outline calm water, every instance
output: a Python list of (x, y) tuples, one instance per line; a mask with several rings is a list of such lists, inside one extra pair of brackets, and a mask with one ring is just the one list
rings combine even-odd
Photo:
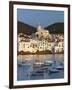
[(64, 55), (62, 54), (56, 54), (54, 55), (50, 54), (46, 55), (48, 54), (44, 55), (22, 55), (18, 56), (17, 67), (17, 80), (31, 80), (46, 79), (53, 79), (60, 78), (64, 78)]

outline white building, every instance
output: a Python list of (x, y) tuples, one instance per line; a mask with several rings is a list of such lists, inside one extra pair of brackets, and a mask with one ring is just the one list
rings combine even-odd
[(37, 43), (38, 49), (39, 51), (43, 51), (47, 50), (48, 42), (45, 40), (41, 40), (43, 41), (38, 41), (38, 45)]
[(55, 52), (63, 52), (64, 50), (64, 42), (58, 42), (58, 43), (55, 47)]
[(19, 48), (18, 46), (19, 50), (17, 51), (21, 52), (19, 51), (24, 51), (25, 52), (30, 51), (30, 42), (27, 42), (23, 40), (19, 42)]
[(23, 40), (19, 42), (18, 49), (19, 53), (21, 51), (26, 52), (30, 52), (34, 53), (38, 50), (37, 46), (37, 42), (34, 40), (30, 39), (29, 41)]
[(55, 46), (55, 42), (48, 42), (47, 50), (48, 50), (52, 52), (52, 50)]

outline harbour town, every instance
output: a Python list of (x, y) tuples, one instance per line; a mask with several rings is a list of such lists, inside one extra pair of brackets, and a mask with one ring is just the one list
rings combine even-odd
[(64, 34), (58, 33), (59, 34), (54, 33), (50, 33), (49, 30), (45, 29), (40, 25), (38, 25), (38, 26), (35, 33), (30, 34), (32, 35), (27, 35), (23, 33), (19, 33), (18, 36), (18, 55), (24, 54), (22, 55), (27, 54), (47, 54), (56, 53), (57, 54), (64, 53)]

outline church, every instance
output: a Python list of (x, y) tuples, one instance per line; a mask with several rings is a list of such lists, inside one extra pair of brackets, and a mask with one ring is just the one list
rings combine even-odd
[(42, 38), (50, 38), (51, 40), (51, 36), (48, 30), (44, 29), (40, 24), (37, 28), (37, 32), (35, 33), (38, 37), (39, 39)]

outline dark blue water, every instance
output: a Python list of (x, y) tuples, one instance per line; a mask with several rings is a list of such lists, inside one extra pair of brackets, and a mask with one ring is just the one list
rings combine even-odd
[(50, 54), (46, 55), (48, 54), (44, 55), (22, 55), (18, 56), (17, 65), (17, 80), (32, 80), (47, 79), (55, 79), (64, 78), (64, 55), (62, 54), (56, 54), (54, 55)]

